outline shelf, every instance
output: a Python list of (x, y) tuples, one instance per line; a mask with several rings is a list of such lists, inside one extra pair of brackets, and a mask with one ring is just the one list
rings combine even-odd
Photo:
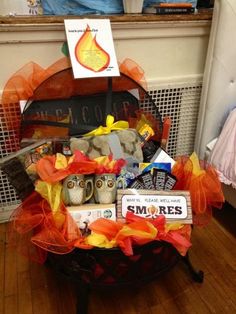
[(213, 9), (199, 9), (197, 13), (193, 14), (177, 14), (167, 15), (145, 14), (138, 14), (106, 15), (89, 15), (77, 16), (73, 15), (63, 16), (48, 16), (44, 15), (40, 16), (10, 16), (12, 17), (4, 16), (0, 16), (0, 25), (9, 24), (63, 24), (64, 19), (80, 19), (85, 18), (101, 19), (106, 18), (110, 19), (112, 23), (142, 22), (143, 23), (151, 22), (176, 21), (184, 21), (211, 20), (212, 18)]

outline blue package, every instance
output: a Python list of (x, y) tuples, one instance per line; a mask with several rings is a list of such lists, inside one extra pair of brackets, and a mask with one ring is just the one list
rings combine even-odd
[[(44, 15), (75, 15), (98, 14), (117, 14), (124, 13), (123, 4), (123, 0), (64, 0), (41, 0)], [(144, 8), (148, 7), (154, 4), (157, 4), (161, 2), (168, 3), (173, 3), (180, 2), (179, 0), (144, 0), (143, 7)], [(197, 0), (186, 0), (181, 2), (192, 3), (193, 7), (196, 7), (197, 3)]]
[(154, 5), (152, 4), (167, 3), (180, 3), (178, 2), (185, 3), (191, 3), (194, 8), (197, 6), (197, 0), (182, 0), (184, 1), (176, 0), (144, 0), (144, 6), (143, 6), (144, 8)]
[(41, 0), (42, 4), (43, 12), (44, 15), (75, 15), (96, 14), (108, 14), (123, 13), (123, 1), (121, 0), (65, 0)]
[(145, 173), (149, 171), (153, 172), (151, 170), (155, 168), (164, 170), (170, 173), (171, 173), (171, 163), (165, 162), (156, 162), (152, 163), (139, 163), (139, 169), (141, 173)]

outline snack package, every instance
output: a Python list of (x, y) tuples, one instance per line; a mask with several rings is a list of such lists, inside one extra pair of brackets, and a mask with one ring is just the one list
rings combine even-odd
[(154, 169), (153, 170), (153, 178), (154, 186), (156, 190), (164, 190), (165, 186), (166, 176), (166, 171), (162, 169), (158, 169), (156, 168)]
[(166, 178), (164, 188), (164, 190), (172, 190), (174, 187), (177, 181), (176, 177), (173, 175), (169, 173), (166, 173)]
[(80, 138), (71, 138), (70, 143), (70, 148), (72, 153), (78, 149), (82, 151), (87, 156), (92, 159), (102, 156), (107, 156), (112, 154), (114, 159), (126, 159), (131, 157), (138, 162), (143, 162), (143, 155), (141, 145), (141, 141), (139, 136), (136, 130), (130, 129), (126, 129), (124, 130), (114, 131), (109, 134), (93, 136), (86, 137)]
[(151, 163), (139, 163), (139, 166), (140, 174), (143, 173), (150, 171), (153, 173), (153, 169), (157, 168), (158, 169), (162, 169), (166, 171), (171, 172), (171, 163), (169, 162), (153, 162)]

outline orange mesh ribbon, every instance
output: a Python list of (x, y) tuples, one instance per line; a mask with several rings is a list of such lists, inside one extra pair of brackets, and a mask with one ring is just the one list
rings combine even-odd
[(91, 160), (78, 150), (74, 154), (71, 162), (69, 163), (63, 168), (56, 167), (57, 155), (49, 156), (45, 156), (38, 161), (36, 165), (36, 169), (38, 174), (43, 181), (50, 183), (54, 183), (62, 180), (66, 177), (71, 174), (89, 174), (94, 173), (97, 167), (97, 162)]
[(190, 241), (191, 229), (190, 225), (182, 226), (177, 229), (166, 228), (166, 221), (164, 216), (160, 216), (155, 219), (148, 219), (136, 216), (132, 213), (128, 212), (126, 218), (128, 224), (123, 224), (101, 218), (90, 224), (89, 228), (92, 232), (91, 236), (81, 242), (80, 238), (74, 245), (83, 249), (85, 245), (104, 247), (111, 248), (109, 247), (119, 246), (125, 255), (129, 256), (133, 255), (133, 245), (143, 245), (154, 240), (169, 242), (179, 251), (181, 255), (185, 255), (188, 249), (191, 245)]
[(193, 224), (204, 226), (208, 224), (212, 216), (212, 207), (221, 208), (224, 201), (224, 198), (219, 179), (217, 173), (214, 168), (210, 165), (204, 164), (203, 162), (199, 162), (197, 155), (194, 153), (189, 157), (181, 157), (177, 158), (175, 165), (173, 166), (172, 173), (178, 180), (175, 186), (175, 190), (189, 190), (191, 197), (191, 202), (193, 213)]
[(19, 235), (17, 242), (18, 249), (29, 258), (35, 261), (42, 263), (44, 262), (48, 251), (59, 254), (65, 254), (71, 252), (74, 248), (75, 241), (81, 236), (80, 231), (77, 225), (62, 203), (59, 211), (57, 215), (53, 215), (49, 204), (36, 192), (34, 192), (15, 210), (11, 218), (10, 239), (16, 239), (15, 232)]
[[(73, 76), (71, 71), (62, 71), (71, 68), (70, 58), (63, 57), (47, 68), (45, 69), (34, 62), (30, 62), (25, 65), (10, 77), (4, 87), (1, 100), (1, 105), (3, 108), (5, 123), (7, 130), (18, 130), (18, 136), (20, 140), (20, 131), (21, 115), (19, 103), (22, 100), (27, 100), (32, 99), (36, 100), (49, 99), (68, 98), (75, 95), (92, 94), (106, 91), (107, 87), (107, 82), (106, 78), (101, 78), (98, 80), (95, 78), (88, 79), (74, 80)], [(113, 83), (114, 91), (125, 90), (131, 89), (137, 87), (136, 82), (140, 84), (146, 89), (146, 85), (144, 77), (144, 71), (135, 62), (130, 59), (126, 59), (121, 63), (120, 68), (121, 72), (131, 77), (135, 81), (133, 84), (131, 80), (123, 80), (119, 77), (115, 77)], [(50, 126), (37, 126), (41, 137), (60, 136), (64, 136), (68, 135), (66, 128), (62, 128)], [(26, 134), (32, 137), (33, 131), (29, 128)], [(54, 85), (48, 78), (56, 74), (56, 75), (53, 81)], [(16, 113), (19, 118), (16, 119)], [(40, 85), (41, 89), (37, 89)], [(14, 115), (10, 114), (14, 111)], [(54, 121), (54, 117), (50, 118)]]
[(130, 222), (132, 225), (132, 222), (136, 222), (140, 221), (147, 222), (147, 221), (155, 226), (157, 233), (155, 239), (156, 240), (168, 242), (172, 244), (178, 251), (181, 255), (185, 256), (188, 250), (191, 245), (190, 239), (191, 235), (191, 226), (189, 225), (179, 226), (179, 228), (175, 229), (174, 226), (172, 228), (170, 224), (167, 229), (166, 220), (166, 218), (162, 215), (159, 216), (155, 219), (148, 219), (141, 217), (137, 216), (130, 212), (128, 212), (126, 216), (126, 220)]
[(133, 80), (137, 82), (146, 90), (147, 90), (147, 84), (145, 79), (144, 70), (134, 61), (128, 58), (126, 58), (123, 62), (119, 64), (119, 66), (120, 72), (121, 72), (132, 78)]
[(96, 174), (111, 173), (116, 174), (116, 175), (120, 174), (122, 168), (126, 165), (126, 161), (125, 160), (121, 158), (121, 159), (114, 160), (111, 155), (108, 156), (104, 156), (98, 157), (93, 160), (97, 162), (97, 167), (95, 171)]
[[(43, 68), (37, 64), (33, 62), (29, 62), (15, 73), (7, 82), (4, 87), (1, 102), (3, 107), (4, 113), (6, 117), (15, 105), (19, 111), (19, 100), (26, 100), (30, 99), (33, 95), (35, 89), (44, 81), (49, 77), (58, 72), (70, 66), (70, 62), (69, 59), (64, 57), (53, 64), (46, 69)], [(8, 118), (7, 123), (8, 130), (15, 129), (20, 130), (20, 120), (16, 121), (10, 120)]]

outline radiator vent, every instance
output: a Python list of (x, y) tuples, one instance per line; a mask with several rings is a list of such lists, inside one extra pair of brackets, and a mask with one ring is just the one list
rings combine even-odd
[(158, 109), (162, 117), (169, 116), (172, 122), (171, 126), (170, 135), (167, 148), (168, 153), (174, 158), (181, 155), (188, 155), (192, 153), (194, 149), (194, 145), (198, 116), (202, 84), (200, 83), (190, 85), (189, 83), (183, 84), (168, 85), (168, 87), (163, 87), (149, 90), (149, 93)]
[[(13, 152), (17, 149), (19, 142), (18, 144), (16, 133), (13, 129), (12, 125), (17, 124), (20, 118), (19, 108), (18, 104), (12, 104), (7, 108), (3, 109), (2, 105), (0, 103), (0, 158), (4, 157)], [(7, 220), (11, 212), (16, 206), (20, 202), (18, 198), (14, 189), (3, 172), (0, 169), (0, 221)], [(13, 124), (9, 124), (10, 119)]]

